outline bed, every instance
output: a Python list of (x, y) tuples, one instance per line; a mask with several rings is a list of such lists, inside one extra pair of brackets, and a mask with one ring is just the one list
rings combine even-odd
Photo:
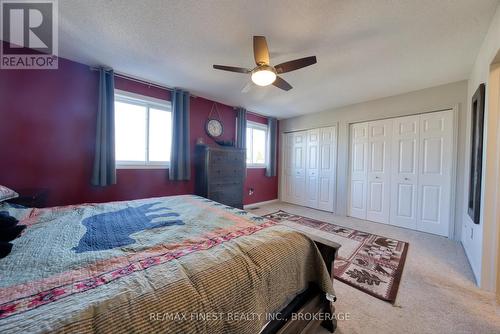
[[(278, 311), (302, 309), (307, 305), (301, 298), (313, 304), (318, 302), (318, 298), (330, 302), (334, 300), (334, 292), (329, 271), (317, 246), (311, 239), (289, 228), (259, 216), (193, 195), (185, 195), (98, 204), (87, 204), (39, 209), (22, 208), (4, 203), (0, 205), (0, 211), (6, 211), (28, 226), (22, 236), (15, 240), (12, 253), (0, 261), (0, 333), (48, 333), (67, 332), (90, 333), (126, 332), (171, 333), (251, 333), (284, 331)], [(319, 292), (312, 295), (315, 299), (303, 297), (311, 291), (312, 286)]]

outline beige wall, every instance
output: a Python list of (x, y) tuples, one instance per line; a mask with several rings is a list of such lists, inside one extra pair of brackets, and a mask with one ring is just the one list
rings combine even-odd
[[(339, 129), (338, 146), (337, 191), (336, 213), (343, 215), (347, 214), (348, 178), (348, 171), (349, 137), (348, 131), (350, 123), (402, 116), (447, 109), (458, 107), (458, 152), (457, 179), (457, 189), (463, 189), (465, 177), (464, 172), (464, 166), (465, 122), (464, 113), (466, 109), (467, 87), (467, 81), (462, 81), (398, 95), (326, 111), (292, 118), (280, 121), (280, 131), (285, 132), (294, 131), (337, 124)], [(464, 201), (462, 191), (456, 191), (456, 225), (453, 237), (459, 240), (460, 236), (462, 212), (461, 207)]]
[[(483, 176), (481, 221), (479, 225), (473, 224), (466, 212), (466, 202), (464, 201), (462, 242), (478, 282), (482, 288), (492, 291), (496, 289), (496, 260), (497, 250), (496, 246), (498, 233), (494, 232), (498, 223), (495, 218), (499, 212), (495, 210), (494, 201), (498, 202), (497, 179), (498, 170), (495, 166), (499, 158), (494, 149), (498, 131), (496, 119), (498, 111), (490, 107), (491, 90), (494, 83), (490, 81), (491, 67), (500, 48), (500, 4), (493, 18), (491, 24), (476, 58), (468, 83), (468, 95), (467, 99), (469, 102), (480, 83), (486, 83), (485, 116), (486, 121), (485, 128), (485, 140), (483, 162)], [(469, 104), (467, 111), (466, 156), (468, 156), (470, 147), (469, 138), (471, 118), (471, 112)], [(464, 168), (467, 176), (469, 171), (468, 161), (464, 161)], [(468, 193), (468, 185), (467, 182), (464, 186), (464, 193)]]

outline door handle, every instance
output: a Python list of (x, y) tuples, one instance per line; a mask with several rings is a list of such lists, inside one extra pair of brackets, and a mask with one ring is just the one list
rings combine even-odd
[(404, 179), (405, 181), (409, 181), (409, 178), (405, 177)]
[(380, 177), (378, 176), (376, 176), (375, 179), (380, 179)]

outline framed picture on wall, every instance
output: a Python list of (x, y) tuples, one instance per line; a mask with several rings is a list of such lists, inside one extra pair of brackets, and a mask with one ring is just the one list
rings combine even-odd
[(473, 96), (471, 103), (472, 103), (471, 142), (470, 171), (469, 181), (468, 214), (469, 216), (475, 224), (480, 224), (480, 218), (481, 192), (482, 170), (483, 144), (484, 116), (485, 88), (485, 84), (480, 84)]

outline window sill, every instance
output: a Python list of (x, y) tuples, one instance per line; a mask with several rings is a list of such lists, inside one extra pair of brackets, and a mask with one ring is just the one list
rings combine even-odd
[(162, 169), (167, 170), (171, 166), (167, 165), (118, 165), (117, 163), (116, 168), (117, 169), (133, 169), (137, 170), (142, 169)]
[(265, 169), (266, 167), (266, 165), (247, 165), (246, 168), (249, 169)]

